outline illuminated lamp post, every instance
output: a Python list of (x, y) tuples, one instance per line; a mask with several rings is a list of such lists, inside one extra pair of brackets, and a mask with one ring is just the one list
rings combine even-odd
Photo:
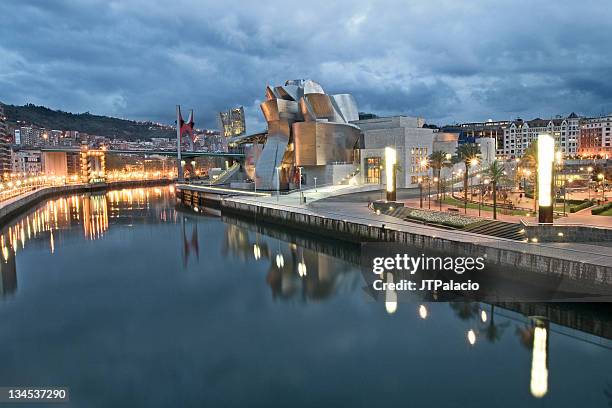
[(422, 177), (418, 177), (419, 190), (420, 196), (420, 208), (423, 208), (423, 187), (422, 185), (423, 179)]
[(591, 196), (590, 193), (592, 177), (591, 172), (592, 174), (593, 168), (592, 166), (589, 166), (587, 169), (588, 174), (587, 179), (588, 198), (590, 201)]
[(299, 166), (301, 167), (298, 167), (299, 175), (299, 189), (301, 192), (302, 184), (302, 171), (303, 167)]
[(599, 173), (597, 176), (598, 180), (601, 182), (602, 188), (602, 201), (606, 202), (605, 201), (605, 177), (603, 173)]
[(428, 176), (427, 182), (428, 180), (428, 209), (431, 209), (431, 180)]
[[(427, 172), (428, 161), (426, 158), (422, 158), (419, 163), (420, 165), (421, 171), (424, 171), (429, 183), (428, 173)], [(423, 196), (422, 198), (423, 188), (422, 184), (424, 180), (424, 178), (423, 177), (419, 177), (418, 182), (419, 180), (420, 196), (420, 208), (423, 208)]]
[(281, 167), (279, 165), (277, 168), (276, 166), (277, 182), (277, 201), (281, 200), (280, 199), (280, 171)]
[(538, 176), (537, 185), (538, 197), (537, 197), (539, 206), (538, 211), (538, 219), (539, 223), (553, 223), (553, 217), (552, 188), (553, 179), (552, 177), (554, 161), (554, 138), (548, 134), (540, 134), (538, 137)]
[(391, 147), (385, 147), (385, 162), (386, 184), (386, 201), (396, 201), (396, 169), (397, 157), (396, 150)]
[[(439, 190), (437, 196), (439, 203), (439, 210), (442, 211), (442, 195), (440, 191)], [(439, 179), (438, 177), (434, 177), (434, 181), (435, 183), (439, 183)], [(438, 185), (439, 187), (439, 184)]]

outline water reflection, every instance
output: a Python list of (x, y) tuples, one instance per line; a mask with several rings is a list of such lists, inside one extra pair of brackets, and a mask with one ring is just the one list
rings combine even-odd
[[(399, 353), (405, 352), (422, 337), (431, 342), (442, 340), (446, 361), (434, 360), (435, 366), (455, 368), (469, 359), (477, 361), (477, 356), (491, 356), (521, 362), (512, 368), (521, 380), (516, 394), (548, 399), (555, 394), (554, 381), (568, 374), (548, 363), (569, 358), (556, 347), (549, 351), (549, 344), (570, 342), (573, 350), (588, 346), (609, 352), (612, 348), (610, 315), (574, 305), (500, 304), (493, 305), (475, 302), (427, 303), (437, 295), (414, 303), (401, 303), (395, 290), (381, 294), (380, 303), (374, 303), (359, 268), (359, 248), (315, 237), (294, 236), (281, 229), (264, 227), (243, 221), (202, 216), (204, 209), (199, 209), (198, 214), (178, 208), (169, 188), (114, 191), (97, 195), (78, 195), (50, 200), (0, 231), (0, 245), (2, 249), (0, 294), (7, 299), (18, 297), (17, 288), (16, 254), (27, 256), (31, 247), (56, 259), (64, 254), (68, 233), (82, 238), (86, 246), (100, 245), (112, 239), (122, 243), (127, 238), (113, 233), (120, 226), (141, 227), (145, 224), (164, 224), (162, 229), (151, 230), (150, 239), (160, 246), (171, 247), (168, 267), (157, 275), (151, 270), (151, 281), (133, 280), (126, 288), (152, 285), (163, 280), (163, 296), (150, 296), (156, 303), (161, 299), (171, 316), (184, 299), (171, 297), (174, 292), (187, 296), (192, 292), (176, 290), (183, 277), (193, 286), (195, 295), (184, 302), (196, 311), (196, 321), (214, 324), (218, 314), (207, 315), (206, 310), (228, 308), (223, 298), (208, 291), (209, 299), (202, 295), (209, 288), (224, 294), (230, 279), (233, 288), (246, 281), (232, 302), (254, 293), (260, 298), (239, 312), (258, 319), (248, 323), (259, 328), (271, 320), (266, 302), (273, 298), (274, 313), (287, 313), (281, 333), (291, 333), (285, 329), (298, 319), (292, 314), (302, 307), (286, 308), (284, 304), (298, 304), (313, 310), (323, 310), (331, 326), (341, 326), (341, 320), (353, 315), (368, 322), (363, 332), (355, 333), (347, 327), (336, 337), (319, 332), (321, 343), (335, 345), (338, 357), (349, 356), (352, 362), (363, 358), (360, 347), (373, 346), (363, 354), (379, 355), (387, 342)], [(193, 327), (182, 327), (183, 315), (159, 330), (182, 331), (184, 339), (192, 335)], [(130, 321), (125, 332), (136, 337), (140, 316)], [(312, 336), (315, 330), (310, 322), (301, 328), (300, 337)], [(142, 299), (133, 292), (123, 292), (121, 299)], [(428, 369), (433, 361), (415, 365), (415, 372)], [(338, 318), (333, 298), (342, 303), (343, 314)], [(138, 260), (150, 256), (150, 252), (129, 254)], [(360, 340), (366, 339), (351, 356), (351, 345)], [(246, 327), (228, 320), (227, 325), (235, 324), (236, 334)], [(208, 265), (214, 265), (215, 274), (202, 273)], [(384, 279), (390, 282), (400, 278), (390, 273)], [(271, 348), (280, 350), (286, 342), (280, 341)], [(250, 312), (258, 306), (263, 307), (261, 315)], [(396, 342), (410, 344), (404, 351)], [(364, 365), (364, 370), (378, 366), (382, 361), (370, 366)], [(130, 304), (130, 313), (137, 308)], [(204, 335), (198, 339), (211, 340)], [(172, 234), (172, 241), (164, 234)], [(418, 362), (419, 355), (411, 355)], [(588, 366), (583, 375), (589, 375)], [(500, 384), (500, 390), (509, 391)]]
[[(172, 200), (170, 193), (174, 190), (170, 187), (165, 188), (112, 190), (106, 193), (94, 194), (80, 194), (49, 200), (0, 229), (0, 269), (2, 285), (0, 293), (4, 295), (13, 293), (17, 290), (16, 256), (18, 252), (24, 250), (27, 245), (46, 246), (50, 254), (56, 254), (57, 239), (61, 239), (62, 231), (81, 227), (84, 238), (92, 241), (103, 238), (109, 227), (109, 218), (118, 223), (132, 222), (136, 219), (150, 218), (158, 222), (176, 222), (176, 210), (167, 204)], [(156, 204), (154, 209), (151, 205), (153, 200)]]
[(238, 226), (230, 224), (226, 226), (223, 254), (246, 262), (250, 260), (268, 263), (267, 273), (265, 280), (271, 291), (272, 297), (282, 299), (322, 300), (330, 297), (342, 290), (351, 290), (357, 287), (360, 282), (360, 277), (355, 272), (353, 264), (339, 262), (335, 257), (299, 246), (295, 243), (278, 240), (257, 232), (252, 232)]

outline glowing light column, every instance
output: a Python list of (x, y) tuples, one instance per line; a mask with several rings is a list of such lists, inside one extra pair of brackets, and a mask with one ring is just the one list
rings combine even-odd
[(540, 134), (538, 137), (538, 186), (537, 185), (539, 210), (538, 215), (539, 223), (553, 223), (553, 201), (552, 196), (553, 168), (555, 155), (554, 150), (554, 140), (552, 136), (548, 134)]
[(385, 161), (386, 183), (386, 197), (387, 201), (396, 201), (396, 177), (395, 173), (397, 160), (396, 154), (396, 150), (390, 147), (385, 147)]

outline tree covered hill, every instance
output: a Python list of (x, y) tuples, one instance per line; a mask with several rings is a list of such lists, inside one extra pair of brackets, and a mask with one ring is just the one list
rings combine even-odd
[(8, 124), (13, 127), (30, 125), (53, 130), (74, 130), (88, 134), (129, 140), (142, 139), (149, 139), (155, 137), (172, 137), (176, 134), (172, 129), (150, 122), (139, 122), (111, 117), (90, 114), (89, 112), (75, 114), (58, 110), (53, 110), (43, 106), (38, 106), (31, 104), (20, 106), (2, 104), (7, 118)]

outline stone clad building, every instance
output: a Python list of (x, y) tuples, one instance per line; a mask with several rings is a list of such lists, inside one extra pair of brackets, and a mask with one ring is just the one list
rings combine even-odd
[(433, 129), (423, 128), (425, 119), (405, 116), (394, 116), (355, 121), (351, 122), (359, 127), (363, 133), (363, 147), (361, 151), (361, 183), (385, 184), (384, 171), (384, 151), (386, 146), (396, 148), (398, 169), (397, 176), (397, 188), (413, 187), (418, 185), (418, 178), (426, 176), (428, 170), (422, 166), (422, 160), (427, 158), (432, 153), (434, 140), (437, 133)]

